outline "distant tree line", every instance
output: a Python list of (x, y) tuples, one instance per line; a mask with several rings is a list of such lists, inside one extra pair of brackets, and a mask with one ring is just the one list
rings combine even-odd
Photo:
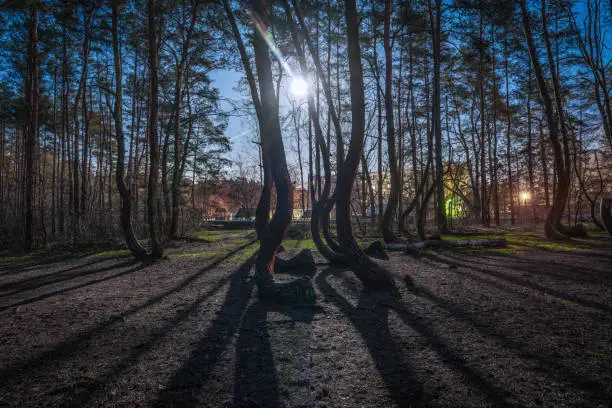
[[(294, 184), (309, 190), (312, 207), (311, 233), (319, 251), (332, 262), (350, 266), (369, 284), (389, 284), (390, 278), (360, 248), (353, 235), (352, 219), (368, 212), (387, 243), (396, 242), (412, 229), (425, 240), (428, 207), (433, 204), (436, 233), (448, 233), (448, 200), (460, 200), (472, 221), (486, 226), (513, 223), (529, 209), (531, 222), (544, 222), (547, 239), (559, 239), (586, 233), (577, 223), (584, 209), (596, 225), (603, 228), (596, 206), (610, 191), (612, 164), (611, 57), (605, 34), (612, 17), (609, 3), (602, 0), (542, 0), (538, 1), (464, 0), (368, 1), (344, 0), (163, 1), (153, 0), (78, 2), (66, 1), (9, 2), (2, 14), (6, 47), (2, 55), (0, 128), (2, 132), (0, 185), (2, 229), (22, 236), (26, 250), (52, 237), (78, 239), (103, 229), (118, 212), (126, 242), (137, 257), (161, 257), (164, 239), (177, 236), (181, 208), (180, 187), (188, 168), (194, 177), (219, 174), (227, 164), (222, 155), (230, 148), (218, 95), (208, 76), (212, 69), (235, 69), (245, 73), (244, 90), (250, 102), (242, 107), (256, 119), (262, 183), (255, 223), (261, 246), (257, 264), (259, 277), (273, 280), (276, 254), (291, 220)], [(307, 95), (294, 99), (286, 116), (286, 88), (299, 75), (310, 83)], [(297, 164), (286, 153), (285, 144), (295, 142)], [(148, 228), (135, 231), (132, 220), (140, 216)], [(140, 244), (135, 236), (149, 237), (149, 249)], [(335, 211), (336, 234), (330, 228), (332, 207)], [(122, 205), (114, 209), (117, 193)], [(359, 209), (350, 197), (358, 195)]]

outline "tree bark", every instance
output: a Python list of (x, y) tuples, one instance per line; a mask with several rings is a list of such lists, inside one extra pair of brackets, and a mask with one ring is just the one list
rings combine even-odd
[(24, 241), (24, 248), (27, 253), (33, 249), (33, 227), (34, 159), (34, 153), (38, 137), (38, 99), (39, 95), (38, 38), (38, 17), (36, 5), (30, 5), (28, 68), (26, 84), (26, 99), (27, 115), (25, 149), (24, 176), (25, 198)]
[(233, 12), (229, 4), (228, 0), (223, 0), (224, 8), (232, 29), (232, 32), (240, 53), (241, 60), (247, 79), (259, 126), (261, 156), (262, 154), (263, 179), (262, 188), (255, 215), (255, 227), (257, 236), (260, 241), (263, 241), (268, 226), (271, 201), (271, 191), (273, 186), (273, 182), (269, 168), (268, 157), (263, 145), (264, 141), (264, 131), (262, 125), (264, 120), (262, 111), (263, 110), (256, 83), (255, 78), (243, 40), (235, 20)]
[(267, 12), (262, 0), (252, 0), (254, 23), (257, 29), (253, 41), (255, 56), (255, 61), (261, 98), (262, 116), (261, 131), (262, 143), (264, 151), (268, 158), (276, 158), (267, 162), (276, 190), (276, 208), (266, 233), (260, 243), (260, 249), (256, 263), (256, 270), (259, 287), (263, 289), (275, 280), (275, 265), (276, 255), (291, 220), (293, 203), (293, 190), (287, 166), (281, 132), (278, 108), (275, 95), (271, 64), (266, 38), (268, 34), (267, 17)]
[(387, 145), (388, 159), (391, 183), (391, 187), (386, 207), (384, 213), (381, 227), (384, 241), (387, 243), (397, 242), (397, 238), (392, 229), (392, 224), (398, 203), (400, 183), (398, 171), (398, 162), (396, 152), (392, 82), (393, 84), (393, 62), (391, 38), (391, 28), (392, 0), (385, 0), (384, 25), (385, 74), (385, 97), (384, 101), (386, 120)]
[(553, 103), (547, 90), (544, 75), (541, 68), (531, 29), (531, 25), (527, 7), (526, 0), (519, 0), (521, 11), (524, 34), (527, 42), (530, 57), (539, 89), (543, 110), (546, 117), (549, 129), (549, 136), (553, 149), (557, 179), (553, 202), (545, 223), (545, 234), (548, 239), (561, 239), (565, 237), (558, 229), (565, 205), (568, 192), (569, 184), (561, 144), (559, 140), (559, 126), (553, 110)]
[(441, 0), (435, 0), (435, 14), (432, 15), (431, 0), (429, 4), (431, 25), (433, 36), (432, 40), (433, 50), (433, 85), (432, 118), (435, 146), (436, 180), (435, 179), (436, 191), (436, 216), (438, 233), (443, 234), (448, 232), (448, 223), (446, 215), (444, 187), (444, 179), (443, 175), (444, 171), (442, 147), (441, 114), (440, 79), (441, 37)]
[(199, 9), (199, 2), (192, 0), (190, 18), (190, 22), (183, 45), (180, 62), (176, 68), (177, 72), (175, 91), (175, 98), (173, 110), (174, 149), (174, 165), (172, 183), (172, 210), (169, 231), (169, 237), (175, 237), (178, 229), (178, 221), (180, 209), (180, 182), (182, 178), (181, 153), (182, 142), (181, 141), (181, 128), (180, 123), (183, 93), (183, 79), (188, 57), (190, 45)]
[(351, 136), (347, 156), (338, 172), (337, 188), (336, 217), (338, 236), (343, 253), (347, 256), (350, 263), (359, 279), (367, 286), (374, 287), (395, 288), (394, 281), (388, 272), (376, 264), (364, 253), (355, 240), (352, 230), (350, 214), (350, 199), (354, 180), (359, 164), (359, 156), (363, 148), (365, 125), (365, 104), (360, 42), (359, 37), (359, 18), (355, 0), (345, 0), (345, 15), (347, 30), (347, 46), (350, 84), (351, 114), (352, 119), (351, 128)]
[(118, 153), (116, 171), (116, 181), (121, 200), (120, 219), (124, 237), (126, 244), (134, 257), (139, 260), (144, 260), (147, 255), (145, 248), (138, 241), (134, 233), (132, 225), (132, 201), (131, 192), (124, 179), (125, 153), (125, 140), (123, 131), (122, 98), (122, 89), (123, 85), (122, 72), (122, 64), (121, 51), (119, 43), (118, 24), (120, 0), (112, 0), (112, 43), (114, 60), (115, 76), (115, 101), (113, 113), (115, 121), (115, 129)]
[[(333, 204), (334, 200), (329, 198), (331, 186), (331, 164), (329, 147), (324, 138), (319, 115), (316, 109), (315, 101), (311, 91), (307, 96), (307, 100), (310, 120), (313, 125), (316, 143), (319, 147), (323, 162), (324, 174), (324, 182), (322, 191), (317, 200), (312, 206), (311, 223), (311, 235), (316, 247), (323, 256), (331, 262), (342, 264), (346, 264), (346, 258), (336, 251), (340, 249), (333, 241), (329, 235), (329, 206)], [(302, 72), (307, 72), (306, 58), (299, 43), (299, 38), (288, 1), (284, 0), (283, 3), (287, 17), (295, 49)], [(321, 229), (322, 228), (326, 241), (330, 247), (326, 246), (321, 237)]]
[(163, 257), (163, 249), (160, 241), (159, 232), (157, 185), (159, 170), (158, 122), (158, 74), (157, 70), (158, 66), (158, 38), (156, 19), (157, 5), (155, 0), (147, 0), (148, 34), (150, 90), (149, 115), (148, 128), (150, 164), (148, 187), (148, 212), (149, 234), (151, 242), (151, 258), (156, 259)]

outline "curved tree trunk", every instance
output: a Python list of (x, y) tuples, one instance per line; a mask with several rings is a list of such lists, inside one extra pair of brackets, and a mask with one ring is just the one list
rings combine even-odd
[[(335, 201), (335, 196), (329, 197), (331, 186), (331, 169), (330, 154), (327, 143), (324, 139), (319, 116), (317, 112), (313, 95), (309, 92), (307, 96), (307, 101), (310, 119), (314, 129), (316, 144), (320, 150), (320, 155), (323, 159), (324, 179), (323, 188), (318, 200), (312, 205), (311, 224), (311, 233), (313, 241), (321, 254), (332, 263), (341, 264), (346, 264), (346, 258), (339, 253), (340, 248), (329, 234), (329, 213)], [(308, 72), (305, 55), (299, 43), (299, 38), (288, 1), (284, 0), (283, 4), (287, 17), (293, 41), (302, 73)], [(326, 246), (321, 237), (321, 229), (323, 229), (323, 234), (326, 242), (329, 248)]]
[(338, 172), (337, 188), (336, 219), (339, 240), (343, 252), (347, 257), (357, 276), (366, 286), (393, 288), (395, 287), (394, 281), (388, 272), (373, 262), (358, 245), (353, 235), (350, 216), (350, 200), (353, 184), (359, 164), (359, 158), (364, 142), (365, 120), (365, 111), (364, 90), (359, 33), (359, 19), (355, 0), (345, 0), (345, 16), (347, 28), (347, 45), (350, 79), (351, 113), (352, 118), (350, 143), (346, 159)]
[(527, 42), (530, 58), (534, 71), (542, 103), (543, 110), (546, 117), (549, 129), (549, 137), (553, 148), (555, 168), (557, 171), (557, 184), (554, 195), (553, 204), (550, 210), (545, 223), (545, 234), (548, 239), (564, 239), (564, 234), (558, 229), (566, 202), (569, 189), (569, 180), (567, 172), (561, 144), (559, 140), (559, 128), (557, 119), (553, 110), (553, 103), (547, 90), (544, 75), (541, 68), (531, 29), (531, 25), (527, 7), (526, 0), (519, 0), (521, 11), (524, 34)]
[(246, 76), (259, 124), (260, 141), (260, 145), (262, 157), (263, 177), (262, 188), (256, 210), (255, 219), (255, 227), (258, 240), (263, 241), (268, 226), (270, 209), (271, 191), (273, 184), (268, 162), (268, 157), (263, 145), (264, 131), (262, 126), (263, 120), (261, 103), (254, 76), (246, 49), (239, 30), (232, 10), (229, 4), (228, 0), (223, 0), (224, 8), (232, 29), (233, 34), (240, 53), (241, 60)]
[(276, 188), (276, 208), (265, 235), (260, 243), (260, 249), (256, 264), (257, 279), (261, 289), (275, 280), (274, 268), (276, 255), (283, 239), (292, 217), (293, 191), (286, 160), (280, 125), (278, 107), (274, 90), (271, 63), (265, 36), (267, 36), (267, 16), (265, 7), (261, 0), (252, 0), (254, 24), (259, 32), (255, 34), (253, 42), (255, 54), (255, 60), (261, 98), (262, 116), (261, 130), (263, 152), (269, 158), (276, 158), (272, 160), (268, 160), (271, 176)]
[(120, 220), (126, 244), (135, 258), (139, 260), (144, 260), (147, 256), (146, 250), (137, 240), (132, 227), (132, 201), (131, 192), (126, 183), (124, 178), (125, 146), (122, 117), (122, 70), (121, 51), (119, 47), (118, 32), (118, 28), (119, 0), (112, 0), (112, 42), (114, 59), (115, 75), (115, 104), (113, 112), (115, 123), (115, 128), (118, 152), (116, 171), (116, 181), (121, 200)]
[(263, 144), (262, 146), (262, 156), (263, 178), (262, 188), (255, 213), (255, 229), (258, 240), (262, 241), (268, 228), (271, 200), (271, 194), (273, 186), (273, 182), (269, 166), (269, 161), (266, 153), (263, 149)]

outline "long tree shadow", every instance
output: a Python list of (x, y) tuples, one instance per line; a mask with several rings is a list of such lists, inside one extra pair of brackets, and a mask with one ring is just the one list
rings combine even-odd
[[(603, 384), (595, 379), (577, 373), (570, 368), (558, 362), (555, 357), (530, 350), (530, 346), (511, 338), (512, 333), (497, 329), (494, 323), (487, 322), (482, 319), (482, 314), (471, 312), (457, 303), (441, 297), (426, 288), (407, 281), (406, 286), (408, 290), (417, 296), (427, 299), (448, 313), (456, 319), (465, 322), (475, 329), (483, 338), (491, 338), (500, 343), (504, 348), (515, 350), (521, 358), (537, 361), (539, 369), (556, 378), (560, 378), (568, 384), (577, 387), (599, 399), (612, 400), (612, 396), (608, 392)], [(402, 317), (405, 313), (406, 308), (395, 308)]]
[(216, 317), (200, 341), (194, 348), (189, 358), (172, 377), (163, 391), (159, 393), (152, 406), (159, 407), (171, 406), (190, 407), (201, 406), (198, 392), (209, 378), (215, 366), (219, 361), (225, 349), (238, 329), (244, 312), (250, 299), (251, 292), (254, 285), (254, 280), (249, 278), (249, 270), (252, 262), (248, 262), (238, 271), (232, 275), (227, 293), (223, 304)]
[[(184, 308), (181, 312), (168, 321), (162, 326), (154, 330), (150, 333), (145, 341), (140, 343), (108, 373), (101, 377), (102, 379), (89, 385), (86, 390), (81, 390), (80, 394), (74, 396), (69, 403), (64, 404), (67, 408), (72, 407), (76, 408), (84, 406), (105, 390), (103, 386), (119, 379), (120, 374), (125, 372), (131, 368), (145, 354), (151, 351), (165, 339), (172, 329), (178, 326), (182, 322), (188, 319), (190, 315), (197, 311), (199, 306), (218, 291), (230, 280), (230, 287), (228, 294), (236, 295), (236, 293), (231, 293), (233, 288), (239, 287), (246, 292), (251, 290), (247, 287), (252, 284), (247, 281), (248, 273), (256, 254), (254, 254), (246, 261), (229, 277), (221, 281), (208, 291), (194, 300), (189, 306)], [(214, 338), (208, 339), (221, 348), (225, 339), (224, 333), (215, 331), (214, 336), (220, 336)], [(215, 357), (220, 357), (220, 353), (216, 353)], [(222, 337), (224, 340), (216, 343)], [(226, 333), (231, 337), (231, 332)], [(165, 406), (172, 404), (161, 404)]]
[(98, 248), (80, 251), (72, 249), (68, 252), (61, 252), (57, 254), (46, 252), (38, 254), (34, 254), (27, 257), (22, 261), (18, 260), (14, 261), (2, 262), (0, 259), (0, 276), (5, 275), (11, 275), (19, 273), (29, 268), (35, 267), (39, 267), (63, 261), (80, 259), (94, 254), (101, 250)]
[(565, 263), (557, 262), (547, 259), (544, 260), (524, 259), (513, 257), (509, 259), (505, 256), (471, 256), (471, 254), (457, 250), (446, 250), (438, 252), (429, 252), (425, 254), (420, 254), (420, 258), (426, 259), (452, 267), (468, 265), (480, 265), (484, 267), (497, 268), (501, 265), (505, 268), (509, 268), (532, 275), (543, 275), (559, 281), (569, 281), (582, 284), (587, 283), (601, 285), (612, 286), (612, 274), (604, 270), (585, 267), (582, 266), (577, 268), (573, 265), (569, 265)]
[[(74, 271), (91, 265), (98, 262), (93, 262), (66, 270), (34, 277), (17, 282), (8, 283), (0, 286), (0, 291), (8, 290), (10, 292), (0, 294), (1, 297), (6, 297), (26, 291), (37, 289), (46, 286), (56, 284), (77, 278), (85, 277), (91, 275), (97, 274), (114, 269), (121, 268), (133, 265), (137, 263), (137, 261), (132, 260), (118, 264), (114, 264), (107, 266), (84, 271)], [(71, 271), (71, 273), (66, 272)]]
[(316, 282), (321, 292), (325, 295), (342, 310), (361, 334), (374, 360), (377, 369), (386, 383), (392, 397), (399, 406), (430, 406), (430, 400), (436, 396), (426, 394), (423, 389), (422, 382), (411, 369), (402, 349), (393, 341), (388, 321), (388, 308), (396, 310), (405, 324), (413, 329), (427, 340), (431, 348), (442, 358), (444, 362), (463, 376), (479, 390), (483, 392), (495, 407), (511, 407), (515, 405), (510, 401), (512, 395), (509, 391), (494, 383), (483, 374), (469, 365), (465, 358), (453, 351), (451, 345), (443, 341), (430, 325), (422, 321), (421, 317), (411, 311), (394, 296), (386, 299), (379, 294), (373, 294), (362, 291), (357, 307), (353, 307), (349, 302), (336, 292), (325, 279), (332, 275), (339, 276), (342, 272), (331, 268), (317, 276)]
[[(27, 360), (10, 365), (5, 367), (0, 370), (0, 378), (14, 378), (17, 373), (24, 374), (37, 369), (53, 361), (58, 361), (62, 359), (72, 357), (75, 351), (81, 345), (96, 338), (101, 335), (113, 325), (117, 323), (122, 322), (127, 318), (160, 302), (169, 296), (182, 290), (209, 271), (220, 265), (223, 262), (255, 243), (254, 240), (233, 249), (226, 254), (218, 258), (200, 270), (184, 279), (173, 287), (149, 299), (145, 302), (129, 309), (118, 315), (112, 317), (76, 337), (63, 341), (51, 349), (37, 354)], [(225, 284), (231, 277), (228, 277), (219, 284)], [(139, 266), (138, 269), (142, 268), (144, 266)]]
[(455, 265), (503, 280), (511, 283), (554, 296), (558, 298), (576, 303), (582, 306), (599, 310), (599, 311), (608, 312), (612, 311), (612, 307), (611, 306), (594, 301), (586, 299), (567, 293), (535, 283), (519, 277), (496, 271), (491, 268), (481, 267), (475, 266), (472, 260), (468, 261), (462, 258), (452, 254), (446, 254), (446, 256), (456, 263)]
[(189, 358), (173, 376), (152, 405), (156, 407), (174, 406), (187, 407), (197, 407), (202, 405), (205, 391), (205, 385), (210, 379), (214, 369), (234, 335), (238, 332), (238, 338), (236, 346), (235, 403), (258, 406), (275, 407), (279, 404), (278, 384), (267, 327), (266, 317), (271, 310), (283, 311), (294, 320), (311, 321), (315, 309), (306, 308), (299, 312), (289, 306), (256, 302), (247, 309), (255, 281), (248, 278), (249, 268), (245, 267), (233, 275), (223, 304), (215, 319), (200, 341), (193, 350)]
[(69, 267), (65, 269), (55, 271), (36, 275), (31, 277), (16, 281), (7, 283), (0, 286), (0, 290), (9, 289), (16, 286), (22, 285), (26, 285), (33, 282), (53, 276), (63, 275), (63, 274), (79, 269), (94, 265), (98, 263), (106, 261), (107, 259), (101, 257), (85, 263), (80, 263), (76, 265)]
[[(243, 317), (236, 346), (236, 356), (234, 386), (234, 405), (242, 407), (280, 407), (282, 403), (279, 393), (279, 381), (277, 373), (282, 367), (277, 367), (272, 348), (270, 330), (274, 330), (267, 318), (270, 312), (278, 312), (291, 319), (291, 326), (283, 329), (294, 332), (296, 322), (311, 323), (319, 308), (313, 307), (295, 308), (290, 305), (278, 305), (258, 301), (251, 305)], [(284, 369), (291, 374), (282, 372), (283, 380), (294, 385), (304, 385), (307, 381), (303, 378), (308, 369), (306, 360), (302, 354), (302, 361), (284, 361)], [(276, 336), (277, 346), (285, 350), (284, 355), (292, 354), (289, 350), (300, 346), (296, 341), (292, 341), (289, 335), (282, 335), (282, 329), (281, 334)], [(286, 367), (293, 363), (293, 371)], [(303, 333), (298, 333), (297, 337), (304, 338)], [(301, 360), (293, 355), (293, 360)], [(310, 395), (310, 389), (305, 390)], [(302, 378), (294, 378), (301, 375)], [(288, 380), (287, 376), (293, 377)]]
[[(144, 264), (139, 264), (135, 267), (103, 278), (96, 279), (80, 284), (57, 290), (34, 297), (17, 302), (1, 307), (0, 308), (0, 313), (11, 308), (28, 304), (49, 298), (55, 296), (103, 282), (118, 278), (135, 272), (146, 267)], [(116, 265), (108, 269), (115, 269), (136, 264), (136, 261), (131, 261), (121, 265)]]
[(342, 276), (343, 270), (328, 268), (319, 274), (315, 279), (318, 288), (323, 296), (334, 303), (349, 319), (362, 336), (373, 358), (377, 369), (387, 385), (393, 399), (401, 406), (421, 406), (425, 401), (425, 397), (422, 384), (413, 371), (400, 348), (392, 338), (388, 322), (388, 307), (382, 306), (372, 294), (362, 291), (357, 307), (353, 307), (350, 302), (343, 297), (326, 281), (329, 276)]
[[(543, 260), (529, 259), (519, 259), (513, 258), (510, 260), (503, 258), (488, 257), (480, 260), (469, 259), (470, 264), (477, 263), (490, 267), (495, 267), (501, 262), (507, 268), (534, 275), (542, 275), (547, 276), (558, 281), (569, 281), (582, 284), (586, 283), (600, 285), (612, 286), (612, 273), (604, 270), (591, 268), (583, 266), (578, 267), (561, 262), (557, 262), (547, 259)], [(456, 254), (457, 258), (464, 259), (460, 254)]]

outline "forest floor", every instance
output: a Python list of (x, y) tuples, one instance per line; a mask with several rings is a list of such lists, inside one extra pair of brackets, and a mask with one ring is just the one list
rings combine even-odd
[[(394, 252), (384, 264), (394, 274), (400, 295), (366, 292), (352, 272), (327, 266), (319, 259), (311, 281), (318, 298), (315, 306), (279, 306), (258, 302), (250, 264), (258, 247), (252, 231), (202, 232), (199, 241), (175, 241), (166, 260), (146, 267), (135, 262), (123, 251), (0, 258), (0, 407), (520, 407), (608, 407), (612, 397), (612, 239), (601, 234), (567, 245), (549, 244), (530, 233), (514, 233), (505, 251), (461, 250), (427, 252), (418, 258)], [(312, 247), (311, 241), (298, 239), (285, 241), (286, 257), (303, 247)]]

